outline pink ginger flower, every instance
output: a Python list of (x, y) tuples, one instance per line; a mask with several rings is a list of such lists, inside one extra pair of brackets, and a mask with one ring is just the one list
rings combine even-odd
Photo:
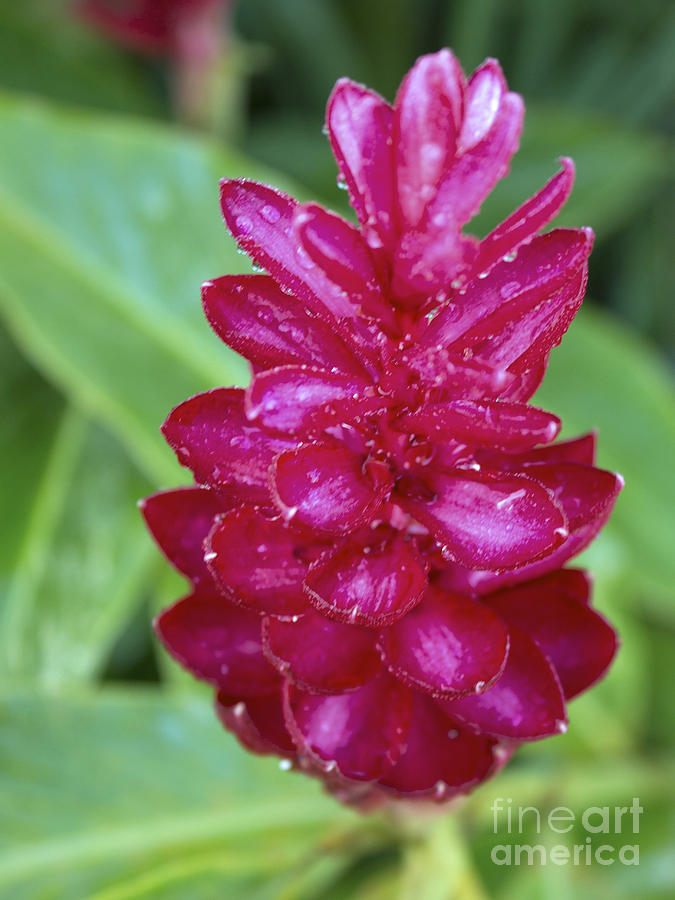
[(594, 435), (554, 443), (561, 424), (556, 416), (527, 404), (545, 373), (549, 352), (561, 339), (582, 302), (593, 235), (589, 228), (539, 232), (559, 210), (573, 185), (573, 164), (563, 158), (561, 171), (482, 241), (463, 231), (517, 150), (523, 115), (522, 99), (508, 91), (499, 65), (489, 59), (466, 80), (451, 51), (420, 58), (403, 82), (393, 107), (363, 86), (340, 79), (327, 105), (327, 132), (359, 223), (358, 227), (315, 204), (302, 204), (268, 186), (241, 179), (221, 182), (224, 219), (240, 247), (268, 274), (230, 275), (207, 282), (202, 289), (205, 312), (216, 334), (251, 361), (252, 381), (248, 389), (220, 388), (191, 398), (171, 411), (162, 432), (199, 485), (158, 494), (145, 501), (144, 517), (166, 556), (192, 581), (193, 592), (157, 617), (156, 631), (173, 658), (217, 690), (217, 711), (225, 726), (254, 752), (273, 753), (323, 779), (341, 798), (365, 803), (387, 796), (448, 798), (471, 789), (502, 766), (518, 744), (565, 731), (567, 701), (603, 676), (615, 653), (617, 635), (589, 603), (589, 581), (582, 571), (561, 566), (590, 543), (607, 519), (622, 484), (621, 477), (594, 467)]
[(219, 8), (229, 4), (230, 0), (81, 0), (78, 6), (79, 14), (102, 32), (114, 40), (145, 53), (182, 56), (188, 53), (192, 55), (211, 54), (213, 41), (212, 33), (217, 27)]

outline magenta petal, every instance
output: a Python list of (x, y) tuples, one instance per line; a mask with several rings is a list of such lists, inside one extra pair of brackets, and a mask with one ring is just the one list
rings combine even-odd
[(470, 568), (498, 569), (515, 567), (552, 551), (567, 535), (566, 519), (548, 491), (535, 481), (523, 476), (456, 469), (454, 473), (437, 473), (429, 477), (429, 489), (435, 493), (432, 500), (407, 497), (402, 502), (409, 511), (428, 528), (454, 560)]
[(329, 558), (316, 561), (305, 579), (306, 592), (313, 606), (329, 618), (353, 624), (361, 624), (373, 627), (391, 624), (404, 615), (419, 601), (426, 586), (426, 565), (412, 544), (399, 536), (379, 547), (364, 547), (352, 544), (340, 549)]
[(215, 699), (215, 708), (217, 716), (225, 727), (234, 734), (243, 746), (255, 753), (279, 755), (293, 759), (296, 755), (295, 746), (285, 724), (282, 697), (279, 689), (272, 694), (242, 700), (233, 698), (222, 692), (217, 693)]
[(498, 180), (506, 175), (511, 158), (518, 148), (524, 113), (523, 101), (518, 94), (508, 93), (502, 96), (495, 118), (485, 137), (459, 157), (442, 180), (435, 195), (427, 210), (428, 221), (440, 229), (446, 222), (448, 227), (461, 225), (469, 221), (478, 211), (483, 201)]
[(415, 346), (393, 353), (387, 363), (385, 387), (393, 391), (405, 389), (411, 376), (427, 391), (434, 391), (434, 396), (451, 399), (460, 396), (470, 399), (477, 399), (500, 394), (517, 377), (503, 370), (497, 369), (484, 362), (470, 359), (466, 360), (442, 347), (415, 344)]
[(211, 491), (200, 488), (182, 488), (156, 494), (141, 501), (140, 508), (148, 527), (156, 541), (170, 562), (196, 585), (202, 583), (209, 584), (213, 581), (204, 561), (203, 542), (211, 529), (215, 517), (227, 510), (226, 505)]
[(375, 635), (371, 630), (357, 626), (339, 624), (311, 610), (290, 621), (275, 619), (265, 619), (263, 626), (263, 643), (267, 657), (277, 669), (299, 687), (312, 692), (331, 693), (340, 693), (357, 689), (377, 675), (382, 666), (376, 646)]
[(174, 450), (181, 464), (190, 468), (198, 482), (208, 484), (228, 496), (233, 496), (245, 501), (269, 506), (271, 502), (268, 475), (271, 464), (279, 453), (296, 445), (295, 441), (270, 436), (247, 419), (244, 412), (244, 390), (220, 388), (195, 396), (174, 408), (161, 428), (167, 441)]
[(396, 251), (392, 284), (392, 290), (401, 297), (418, 294), (425, 298), (444, 289), (455, 280), (466, 281), (470, 273), (474, 268), (479, 246), (477, 239), (469, 235), (465, 235), (449, 221), (442, 220), (437, 227), (427, 227), (404, 234)]
[(403, 81), (396, 98), (394, 134), (397, 192), (402, 221), (409, 229), (417, 226), (428, 203), (435, 194), (438, 183), (454, 156), (457, 136), (463, 115), (464, 75), (458, 62), (450, 50), (444, 49), (439, 52), (420, 57)]
[(326, 318), (326, 311), (339, 319), (357, 315), (357, 307), (346, 295), (307, 254), (300, 244), (293, 226), (294, 215), (298, 205), (292, 198), (268, 186), (242, 179), (230, 180), (224, 179), (221, 183), (221, 205), (226, 223), (237, 243), (283, 287), (303, 301), (317, 315)]
[(155, 631), (169, 653), (194, 676), (210, 683), (230, 695), (246, 697), (269, 693), (279, 686), (279, 675), (263, 656), (260, 617), (234, 606), (221, 596), (210, 592), (199, 591), (181, 600), (161, 613), (155, 620)]
[(329, 279), (353, 301), (363, 312), (395, 327), (395, 322), (390, 306), (383, 301), (381, 286), (378, 280), (370, 250), (360, 232), (352, 225), (336, 214), (327, 211), (317, 204), (306, 204), (296, 208), (294, 226), (299, 239), (309, 258), (325, 272)]
[(591, 432), (578, 438), (558, 442), (546, 447), (537, 448), (529, 451), (510, 454), (480, 450), (477, 454), (477, 461), (489, 468), (517, 472), (530, 465), (540, 463), (553, 463), (572, 462), (593, 465), (595, 460), (596, 440), (596, 432)]
[(479, 255), (476, 261), (476, 271), (482, 272), (488, 270), (505, 254), (512, 253), (525, 242), (530, 239), (555, 216), (566, 201), (572, 189), (575, 171), (573, 161), (566, 157), (561, 159), (562, 171), (557, 174), (538, 192), (523, 204), (481, 241)]
[(466, 596), (442, 592), (432, 587), (418, 605), (404, 617), (382, 632), (380, 641), (383, 657), (393, 674), (411, 687), (419, 688), (437, 697), (448, 697), (487, 689), (500, 675), (505, 665), (508, 648), (508, 632), (502, 620), (483, 604)]
[(617, 474), (591, 466), (570, 462), (528, 466), (527, 474), (551, 491), (562, 508), (568, 520), (570, 531), (575, 531), (591, 522), (605, 523), (624, 484), (623, 478)]
[(411, 692), (386, 674), (381, 674), (357, 690), (339, 695), (320, 695), (307, 693), (289, 683), (286, 688), (285, 707), (288, 727), (298, 748), (307, 752), (329, 770), (336, 769), (344, 777), (365, 781), (378, 779), (394, 764), (404, 749), (411, 711)]
[(491, 773), (494, 761), (493, 754), (494, 740), (475, 734), (448, 718), (430, 698), (416, 692), (413, 699), (413, 711), (404, 752), (394, 767), (381, 778), (380, 783), (402, 794), (432, 794), (435, 799), (444, 800), (455, 794), (475, 786)]
[(495, 593), (484, 598), (484, 602), (497, 611), (509, 625), (515, 625), (530, 635), (552, 663), (560, 680), (566, 699), (570, 699), (585, 690), (603, 676), (615, 655), (617, 648), (617, 635), (608, 622), (585, 602), (588, 594), (588, 584), (581, 571), (563, 569), (539, 579)]
[(485, 400), (478, 401), (461, 399), (442, 404), (426, 404), (414, 411), (401, 416), (394, 422), (395, 426), (409, 433), (426, 435), (440, 441), (457, 440), (476, 446), (485, 446), (515, 451), (529, 449), (540, 443), (548, 443), (556, 437), (562, 424), (556, 416), (529, 405)]
[(375, 250), (391, 243), (395, 224), (394, 177), (392, 145), (393, 109), (381, 97), (349, 79), (341, 78), (336, 84), (327, 104), (326, 122), (332, 149), (349, 192), (351, 204), (356, 212), (368, 245)]
[(205, 282), (202, 288), (202, 300), (206, 316), (215, 333), (227, 344), (258, 368), (267, 368), (288, 364), (306, 364), (329, 368), (335, 367), (343, 372), (363, 373), (362, 367), (341, 339), (337, 320), (321, 319), (310, 314), (305, 304), (291, 295), (283, 292), (271, 277), (262, 275), (230, 275)]
[[(286, 518), (295, 526), (326, 535), (338, 535), (348, 533), (366, 522), (378, 510), (388, 486), (385, 473), (379, 484), (365, 471), (362, 457), (340, 445), (311, 444), (283, 454), (277, 459), (273, 473), (275, 500)], [(381, 467), (374, 472), (379, 478)]]
[(458, 155), (462, 155), (477, 145), (486, 137), (493, 125), (500, 107), (502, 97), (507, 89), (505, 80), (499, 63), (493, 59), (487, 59), (470, 77), (466, 88), (464, 116), (458, 142)]
[[(258, 421), (263, 427), (277, 432), (302, 435), (334, 424), (328, 406), (338, 403), (341, 411), (351, 408), (362, 411), (364, 402), (374, 394), (374, 389), (369, 381), (357, 376), (300, 366), (281, 366), (256, 375), (246, 393), (246, 411), (249, 421)], [(376, 405), (383, 403), (380, 397)]]
[[(534, 239), (522, 248), (514, 260), (500, 262), (483, 278), (474, 278), (463, 293), (453, 296), (452, 302), (444, 306), (419, 338), (424, 345), (448, 346), (454, 344), (459, 354), (473, 342), (465, 340), (476, 331), (490, 348), (494, 344), (487, 341), (489, 335), (499, 336), (504, 328), (510, 327), (516, 340), (520, 320), (537, 314), (544, 315), (544, 308), (551, 305), (546, 302), (554, 292), (570, 283), (583, 269), (592, 248), (592, 233), (584, 230), (557, 229)], [(526, 349), (531, 338), (529, 328), (516, 353), (509, 356), (509, 363)], [(487, 361), (495, 365), (498, 361), (488, 356)]]
[(437, 702), (449, 716), (485, 734), (522, 740), (534, 740), (566, 731), (565, 703), (560, 683), (554, 669), (533, 640), (517, 628), (512, 626), (509, 630), (510, 644), (508, 659), (503, 673), (495, 685), (482, 694)]
[(297, 538), (288, 529), (280, 518), (269, 520), (251, 507), (245, 506), (226, 515), (214, 528), (206, 542), (206, 560), (214, 579), (233, 601), (256, 611), (279, 615), (295, 615), (303, 612), (309, 606), (303, 596), (302, 582), (308, 565), (297, 556)]

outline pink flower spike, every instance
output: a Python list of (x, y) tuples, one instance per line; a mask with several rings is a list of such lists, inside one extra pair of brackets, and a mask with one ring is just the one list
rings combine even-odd
[(221, 182), (222, 213), (233, 238), (267, 274), (223, 276), (203, 284), (203, 307), (216, 335), (251, 363), (252, 377), (247, 389), (221, 388), (190, 398), (170, 412), (162, 433), (199, 485), (149, 497), (142, 510), (159, 545), (196, 591), (158, 617), (157, 630), (168, 651), (196, 676), (217, 687), (216, 714), (251, 752), (279, 754), (289, 766), (321, 780), (327, 791), (364, 811), (400, 799), (444, 802), (498, 773), (520, 743), (560, 733), (566, 726), (565, 703), (604, 676), (619, 644), (612, 626), (590, 606), (587, 574), (561, 567), (593, 540), (607, 520), (623, 484), (622, 477), (595, 467), (595, 432), (559, 442), (560, 418), (529, 403), (546, 372), (550, 352), (561, 340), (583, 301), (594, 234), (589, 228), (541, 230), (555, 217), (573, 187), (574, 163), (563, 157), (559, 173), (481, 240), (464, 230), (498, 180), (506, 175), (521, 134), (523, 107), (495, 60), (487, 60), (467, 79), (449, 49), (419, 59), (401, 85), (393, 107), (365, 87), (341, 78), (330, 97), (325, 118), (342, 185), (348, 189), (358, 226), (314, 203), (301, 203), (269, 186), (240, 179)]

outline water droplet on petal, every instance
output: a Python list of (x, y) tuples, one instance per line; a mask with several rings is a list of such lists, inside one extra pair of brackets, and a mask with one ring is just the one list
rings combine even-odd
[(251, 220), (247, 216), (239, 215), (235, 217), (235, 225), (238, 230), (244, 234), (249, 234), (253, 231), (253, 226)]
[(262, 207), (261, 211), (261, 215), (268, 223), (273, 224), (279, 221), (281, 214), (279, 210), (275, 207), (271, 205), (267, 204)]

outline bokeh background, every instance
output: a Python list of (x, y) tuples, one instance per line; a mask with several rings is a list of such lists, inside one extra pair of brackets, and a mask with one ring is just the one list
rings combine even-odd
[[(675, 897), (675, 595), (675, 403), (671, 386), (675, 316), (672, 292), (674, 240), (675, 4), (662, 0), (240, 0), (227, 11), (207, 109), (176, 112), (176, 63), (130, 51), (78, 20), (67, 0), (24, 0), (0, 6), (0, 892), (2, 898), (246, 898), (252, 900), (400, 900)], [(443, 817), (359, 816), (323, 796), (318, 785), (279, 769), (275, 760), (251, 758), (214, 721), (208, 696), (160, 653), (149, 627), (154, 612), (184, 591), (145, 534), (135, 504), (139, 496), (186, 481), (157, 430), (167, 411), (191, 393), (246, 379), (246, 368), (207, 330), (199, 304), (199, 284), (208, 277), (247, 269), (219, 221), (217, 178), (241, 175), (270, 181), (343, 211), (345, 201), (321, 127), (325, 101), (336, 77), (347, 74), (390, 97), (417, 55), (451, 45), (468, 71), (489, 55), (500, 58), (512, 88), (525, 95), (528, 111), (521, 153), (474, 225), (482, 233), (553, 175), (560, 154), (576, 158), (578, 185), (559, 222), (594, 226), (597, 236), (586, 306), (554, 356), (538, 401), (564, 418), (566, 435), (597, 427), (601, 465), (622, 471), (628, 482), (611, 523), (584, 560), (596, 573), (595, 604), (617, 624), (624, 646), (606, 682), (572, 705), (569, 734), (523, 749), (505, 772)], [(494, 835), (490, 807), (495, 796), (540, 808), (628, 805), (638, 796), (644, 810), (639, 835), (598, 835), (599, 843), (640, 844), (640, 865), (497, 867), (489, 859), (495, 843), (583, 843), (587, 833)]]

